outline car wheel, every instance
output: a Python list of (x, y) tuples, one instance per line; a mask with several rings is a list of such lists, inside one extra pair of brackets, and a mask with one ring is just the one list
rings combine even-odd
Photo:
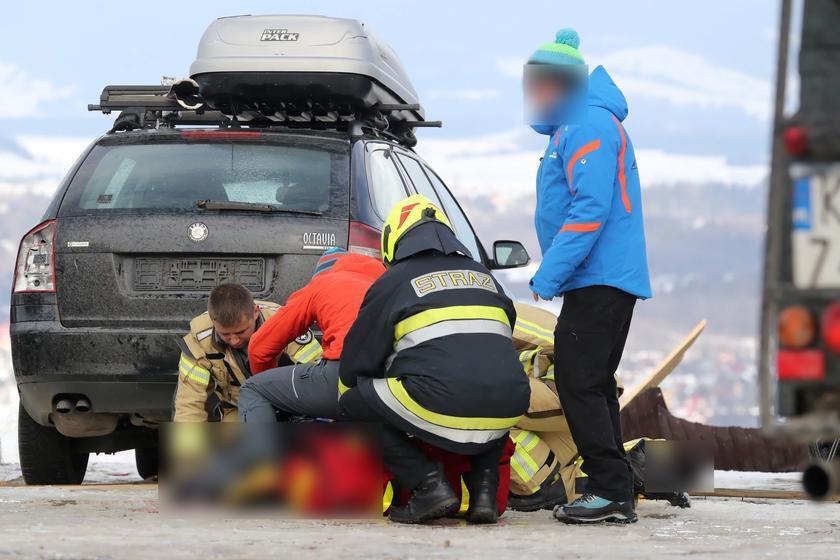
[(158, 446), (153, 447), (135, 448), (135, 461), (138, 473), (144, 480), (158, 476), (159, 472), (158, 453)]
[(27, 485), (82, 484), (88, 463), (89, 454), (75, 451), (72, 439), (61, 434), (54, 428), (42, 426), (33, 420), (26, 411), (19, 403), (18, 430), (20, 463), (24, 480)]

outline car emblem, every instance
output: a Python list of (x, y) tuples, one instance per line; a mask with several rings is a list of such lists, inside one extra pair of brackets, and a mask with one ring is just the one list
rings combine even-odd
[(187, 230), (187, 234), (191, 241), (196, 242), (202, 242), (209, 236), (209, 230), (205, 223), (197, 222), (190, 225)]

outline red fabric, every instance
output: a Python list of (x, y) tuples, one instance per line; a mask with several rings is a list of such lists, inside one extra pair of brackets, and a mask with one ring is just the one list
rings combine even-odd
[[(461, 500), (461, 477), (470, 470), (469, 457), (448, 452), (424, 443), (419, 443), (431, 460), (442, 463), (447, 478), (457, 497)], [(500, 516), (506, 511), (510, 484), (510, 459), (514, 452), (516, 446), (509, 437), (499, 462), (499, 486), (497, 494), (497, 511)], [(395, 497), (395, 504), (405, 504), (408, 499), (408, 492), (402, 492), (399, 497)], [(385, 470), (385, 484), (393, 479), (393, 475)]]
[(323, 332), (323, 358), (333, 360), (339, 359), (346, 334), (355, 320), (365, 294), (370, 286), (385, 270), (380, 261), (368, 256), (356, 254), (342, 254), (331, 268), (317, 275), (304, 287), (291, 295), (285, 305), (263, 324), (252, 337), (249, 343), (249, 357), (252, 373), (256, 374), (276, 367), (277, 359), (288, 344), (301, 335), (316, 321)]

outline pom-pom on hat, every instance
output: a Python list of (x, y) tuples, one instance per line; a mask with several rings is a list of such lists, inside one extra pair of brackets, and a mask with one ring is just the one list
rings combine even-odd
[(547, 64), (566, 65), (573, 64), (580, 65), (585, 64), (584, 58), (578, 49), (580, 42), (580, 38), (578, 34), (574, 29), (568, 28), (564, 28), (557, 31), (554, 42), (541, 45), (531, 56), (528, 61), (528, 64)]

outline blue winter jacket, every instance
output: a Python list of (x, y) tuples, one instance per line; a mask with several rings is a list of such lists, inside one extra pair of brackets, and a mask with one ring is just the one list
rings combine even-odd
[(531, 290), (547, 300), (571, 290), (593, 285), (610, 285), (643, 299), (651, 297), (645, 242), (639, 177), (633, 147), (621, 123), (629, 113), (626, 100), (604, 68), (599, 66), (590, 74), (587, 117), (585, 123), (553, 127), (539, 131), (550, 135), (550, 140), (538, 171), (535, 225), (543, 256), (542, 263), (530, 283)]

